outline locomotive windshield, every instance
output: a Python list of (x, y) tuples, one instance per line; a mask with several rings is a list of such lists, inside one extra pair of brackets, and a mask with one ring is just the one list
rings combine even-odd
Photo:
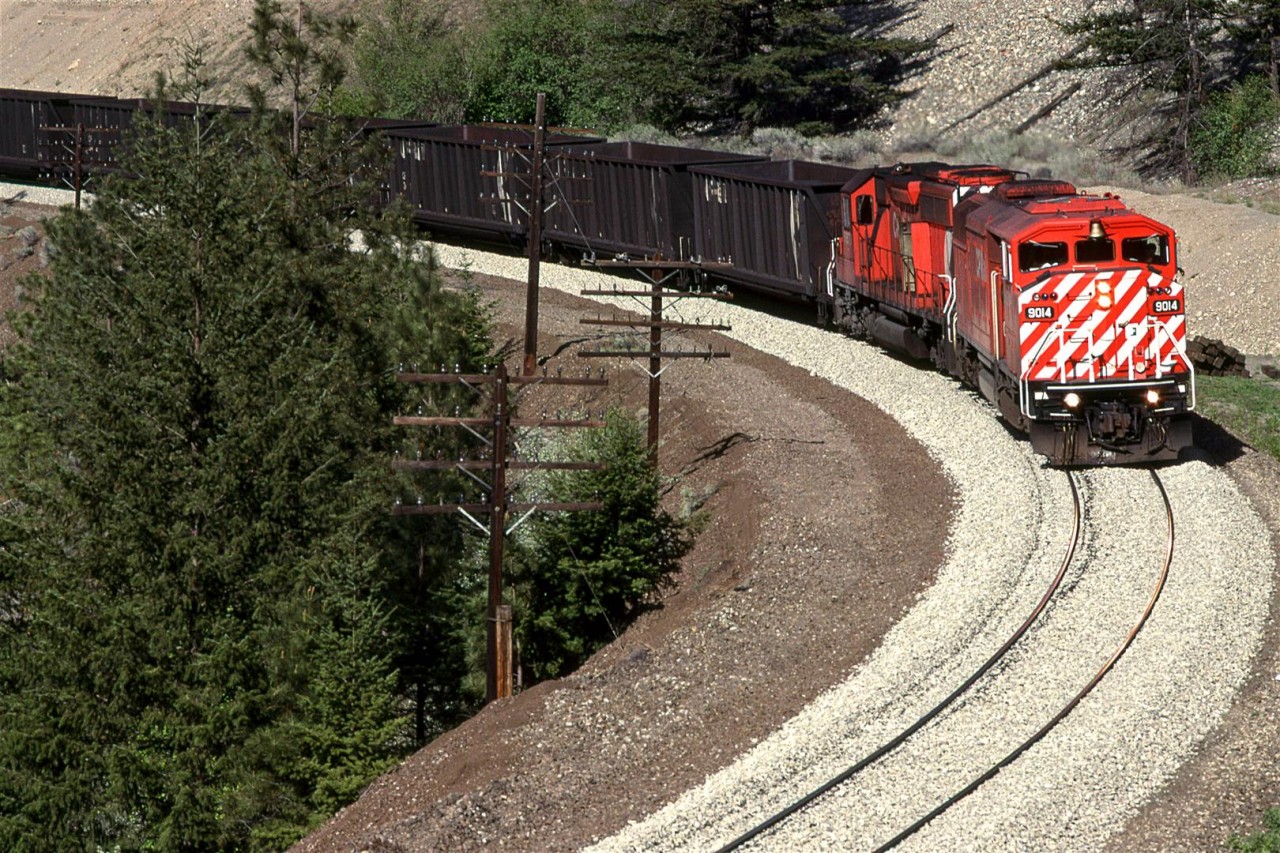
[(1077, 241), (1075, 245), (1076, 261), (1083, 264), (1093, 264), (1113, 261), (1115, 257), (1115, 247), (1113, 242), (1108, 239), (1091, 238), (1081, 241)]
[[(1101, 264), (1116, 261), (1117, 242), (1106, 237), (1075, 240), (1070, 247), (1073, 256), (1069, 252), (1069, 245), (1065, 242), (1041, 242), (1030, 240), (1020, 243), (1017, 249), (1018, 267), (1021, 272), (1033, 272), (1066, 264), (1073, 258), (1076, 264)], [(1168, 264), (1170, 255), (1168, 237), (1160, 233), (1139, 237), (1126, 237), (1119, 241), (1120, 257), (1125, 261), (1144, 264)]]
[(1017, 252), (1020, 272), (1029, 272), (1065, 264), (1068, 259), (1067, 243), (1063, 242), (1046, 242), (1026, 241), (1019, 244)]
[(1155, 234), (1146, 237), (1128, 238), (1123, 239), (1121, 245), (1122, 256), (1124, 260), (1134, 262), (1148, 264), (1166, 264), (1169, 260), (1169, 251), (1168, 240), (1164, 235)]

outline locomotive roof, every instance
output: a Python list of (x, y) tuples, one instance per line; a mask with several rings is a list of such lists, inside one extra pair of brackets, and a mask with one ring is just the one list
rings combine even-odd
[(891, 167), (875, 166), (858, 171), (842, 188), (845, 193), (854, 193), (874, 178), (880, 179), (885, 187), (893, 187), (908, 194), (912, 203), (916, 203), (921, 189), (938, 196), (940, 188), (945, 188), (943, 195), (950, 195), (951, 190), (957, 187), (974, 186), (992, 186), (1015, 180), (1020, 173), (990, 164), (968, 164), (956, 165), (933, 161), (899, 163)]
[(984, 223), (988, 231), (1007, 240), (1013, 241), (1050, 224), (1072, 221), (1087, 221), (1095, 219), (1123, 218), (1148, 222), (1162, 231), (1168, 230), (1146, 217), (1131, 210), (1116, 196), (1109, 193), (1102, 195), (1064, 194), (1056, 195), (1034, 195), (1009, 198), (999, 191), (987, 195), (972, 195), (956, 207), (956, 228), (962, 228), (971, 221)]

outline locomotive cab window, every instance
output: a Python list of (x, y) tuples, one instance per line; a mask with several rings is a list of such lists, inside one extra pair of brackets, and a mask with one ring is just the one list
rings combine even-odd
[(1122, 258), (1127, 261), (1146, 264), (1167, 264), (1169, 260), (1168, 241), (1164, 235), (1155, 234), (1145, 237), (1123, 239), (1121, 243)]
[(1068, 259), (1067, 243), (1063, 242), (1050, 242), (1046, 243), (1031, 241), (1026, 241), (1019, 245), (1017, 251), (1019, 268), (1021, 272), (1030, 272), (1065, 264)]
[(1087, 264), (1109, 262), (1115, 260), (1115, 244), (1109, 239), (1104, 238), (1100, 239), (1089, 239), (1075, 242), (1075, 253), (1077, 262)]
[(874, 219), (874, 205), (872, 197), (868, 195), (863, 195), (856, 198), (856, 221), (858, 225), (869, 225), (873, 223)]

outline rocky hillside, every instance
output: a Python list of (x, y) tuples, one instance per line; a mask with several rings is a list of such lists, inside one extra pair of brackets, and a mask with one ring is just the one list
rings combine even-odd
[[(672, 598), (573, 677), (528, 691), (508, 705), (493, 707), (415, 756), (307, 844), (306, 849), (430, 849), (426, 836), (440, 849), (566, 849), (645, 815), (766, 735), (869, 654), (933, 578), (942, 558), (943, 536), (913, 536), (915, 530), (950, 530), (960, 500), (935, 462), (883, 412), (800, 369), (742, 346), (725, 367), (673, 371), (667, 381), (668, 463), (693, 495), (704, 496), (713, 519)], [(1080, 88), (1036, 126), (1058, 132), (1068, 145), (1094, 146), (1108, 86), (1099, 76), (1037, 76), (1050, 59), (1070, 49), (1048, 18), (1073, 13), (1084, 0), (921, 0), (902, 32), (941, 36), (942, 54), (915, 84), (920, 91), (898, 111), (900, 138), (961, 138), (1015, 128), (1078, 84)], [(155, 71), (176, 66), (182, 41), (209, 40), (215, 67), (234, 70), (253, 0), (4, 0), (0, 7), (0, 85), (134, 96), (144, 91)], [(1248, 686), (1197, 755), (1110, 842), (1114, 850), (1208, 849), (1220, 845), (1231, 831), (1252, 829), (1280, 787), (1280, 632), (1275, 612)], [(1119, 188), (1126, 202), (1177, 229), (1187, 281), (1190, 331), (1226, 339), (1250, 353), (1280, 354), (1280, 219), (1244, 204), (1220, 204), (1186, 193), (1152, 194)], [(16, 204), (0, 206), (0, 265), (0, 308), (17, 300), (13, 273), (40, 267), (40, 252), (21, 235), (49, 211)], [(1232, 443), (1229, 467), (1273, 531), (1280, 522), (1275, 471)], [(544, 334), (577, 335), (584, 306), (562, 294), (547, 295)], [(495, 300), (508, 293), (501, 321), (516, 335), (521, 305), (504, 282), (481, 277), (480, 283)], [(827, 519), (831, 507), (859, 507), (849, 518)], [(355, 0), (326, 0), (331, 7), (354, 8)], [(915, 529), (892, 522), (910, 515)], [(237, 100), (232, 87), (215, 96)]]
[[(970, 134), (1017, 127), (1068, 91), (1074, 93), (1040, 122), (1069, 139), (1096, 140), (1108, 91), (1105, 76), (1076, 73), (1043, 75), (1049, 63), (1072, 47), (1052, 23), (1080, 12), (1087, 0), (1048, 3), (1043, 0), (926, 0), (910, 6), (895, 33), (923, 38), (941, 35), (936, 60), (908, 86), (918, 93), (900, 107), (894, 121), (900, 136), (915, 138)], [(11, 0), (0, 5), (0, 86), (131, 96), (145, 93), (156, 71), (177, 68), (183, 44), (207, 43), (213, 68), (233, 76), (254, 0)], [(308, 0), (317, 9), (356, 11), (356, 0)], [(235, 100), (237, 87), (226, 83), (215, 95), (225, 100)]]

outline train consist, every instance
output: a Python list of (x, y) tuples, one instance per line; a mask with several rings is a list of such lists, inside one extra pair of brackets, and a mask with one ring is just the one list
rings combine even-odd
[[(929, 361), (977, 390), (1054, 465), (1132, 464), (1171, 460), (1192, 443), (1188, 415), (1194, 405), (1194, 373), (1186, 352), (1185, 305), (1172, 230), (1127, 208), (1116, 195), (1086, 196), (1064, 181), (1038, 180), (996, 166), (917, 163), (860, 170), (796, 160), (777, 161), (741, 154), (548, 133), (543, 236), (548, 248), (564, 256), (663, 258), (717, 263), (709, 277), (733, 289), (813, 306), (819, 319), (911, 358)], [(378, 121), (368, 126), (385, 138), (393, 156), (383, 196), (405, 200), (422, 226), (435, 233), (521, 245), (528, 236), (531, 134), (514, 128)], [(30, 180), (81, 170), (110, 170), (137, 111), (158, 112), (171, 123), (190, 119), (191, 105), (0, 89), (0, 174)]]

